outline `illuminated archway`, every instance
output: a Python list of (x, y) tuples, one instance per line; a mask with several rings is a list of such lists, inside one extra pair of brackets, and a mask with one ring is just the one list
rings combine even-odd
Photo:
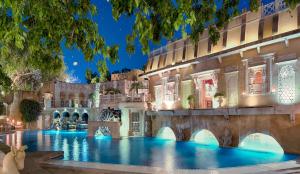
[(79, 118), (79, 114), (76, 112), (75, 111), (72, 115), (72, 119), (73, 121), (77, 121)]
[(160, 139), (171, 140), (176, 140), (176, 137), (173, 131), (170, 127), (165, 127), (161, 128), (158, 132), (156, 137)]
[(82, 120), (83, 121), (87, 124), (88, 123), (88, 119), (89, 115), (87, 113), (83, 113), (81, 118)]
[(191, 140), (192, 141), (196, 142), (200, 144), (207, 145), (219, 146), (219, 143), (217, 139), (211, 131), (205, 129), (201, 129), (203, 130), (197, 131), (192, 135)]
[(258, 133), (254, 133), (247, 136), (240, 142), (239, 147), (243, 149), (257, 151), (265, 152), (280, 153), (284, 153), (283, 149), (279, 143), (271, 136), (266, 134)]
[(56, 119), (60, 118), (60, 113), (57, 111), (56, 110), (53, 114), (53, 118)]
[(68, 120), (70, 116), (70, 113), (66, 111), (62, 113), (62, 115), (64, 120), (67, 119)]

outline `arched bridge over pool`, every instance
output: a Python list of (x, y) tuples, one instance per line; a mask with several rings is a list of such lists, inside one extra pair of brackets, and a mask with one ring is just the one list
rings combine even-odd
[(231, 112), (226, 109), (204, 110), (192, 110), (160, 111), (147, 111), (147, 115), (145, 121), (145, 136), (157, 136), (168, 139), (175, 139), (179, 141), (187, 141), (192, 140), (197, 141), (203, 144), (208, 144), (219, 145), (223, 147), (241, 147), (252, 150), (271, 151), (276, 151), (280, 152), (282, 150), (289, 153), (296, 153), (300, 154), (300, 114), (291, 115), (280, 111), (280, 112), (270, 108), (244, 108)]

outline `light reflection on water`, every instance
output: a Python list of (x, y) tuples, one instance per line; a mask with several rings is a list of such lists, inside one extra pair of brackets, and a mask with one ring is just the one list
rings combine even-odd
[(221, 148), (214, 146), (208, 146), (200, 145), (194, 142), (184, 142), (168, 141), (155, 138), (123, 138), (119, 140), (109, 139), (97, 139), (93, 137), (87, 137), (87, 132), (49, 131), (26, 131), (0, 137), (6, 144), (15, 144), (17, 145), (21, 143), (28, 145), (30, 151), (46, 151), (50, 150), (59, 151), (64, 151), (64, 160), (85, 161), (107, 163), (122, 164), (156, 166), (163, 167), (167, 169), (180, 168), (188, 168), (193, 169), (198, 168), (202, 169), (240, 166), (283, 161), (298, 158), (294, 155), (281, 155), (270, 153), (263, 153), (247, 151), (236, 148)]

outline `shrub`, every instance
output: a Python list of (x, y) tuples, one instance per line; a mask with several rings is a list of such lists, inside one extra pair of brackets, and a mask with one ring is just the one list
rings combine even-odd
[(36, 121), (41, 112), (42, 109), (40, 103), (34, 100), (25, 99), (21, 101), (20, 106), (20, 111), (22, 114), (23, 115), (22, 120), (27, 123), (30, 122)]
[(4, 102), (0, 102), (0, 115), (4, 115), (5, 113), (5, 107), (3, 103)]

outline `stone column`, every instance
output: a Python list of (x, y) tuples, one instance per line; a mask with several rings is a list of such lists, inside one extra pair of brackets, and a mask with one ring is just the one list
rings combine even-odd
[(271, 55), (267, 55), (262, 57), (266, 60), (266, 75), (267, 87), (266, 91), (267, 93), (271, 93), (272, 91), (272, 78), (273, 64), (272, 60), (273, 61), (274, 56), (273, 54)]
[(244, 79), (245, 83), (244, 90), (243, 94), (248, 94), (249, 90), (248, 89), (249, 84), (248, 79), (248, 59), (243, 59), (242, 62), (243, 60), (244, 69), (245, 81)]
[(175, 79), (175, 87), (174, 102), (175, 105), (174, 106), (176, 109), (181, 107), (179, 97), (180, 99), (180, 74), (176, 74)]
[(167, 91), (167, 83), (168, 77), (162, 77), (162, 98), (163, 104), (166, 98), (165, 96)]
[(201, 102), (200, 99), (201, 95), (200, 93), (201, 87), (202, 83), (201, 85), (201, 80), (199, 78), (195, 77), (194, 80), (195, 90), (194, 94), (195, 98), (195, 109), (199, 109), (200, 107)]

